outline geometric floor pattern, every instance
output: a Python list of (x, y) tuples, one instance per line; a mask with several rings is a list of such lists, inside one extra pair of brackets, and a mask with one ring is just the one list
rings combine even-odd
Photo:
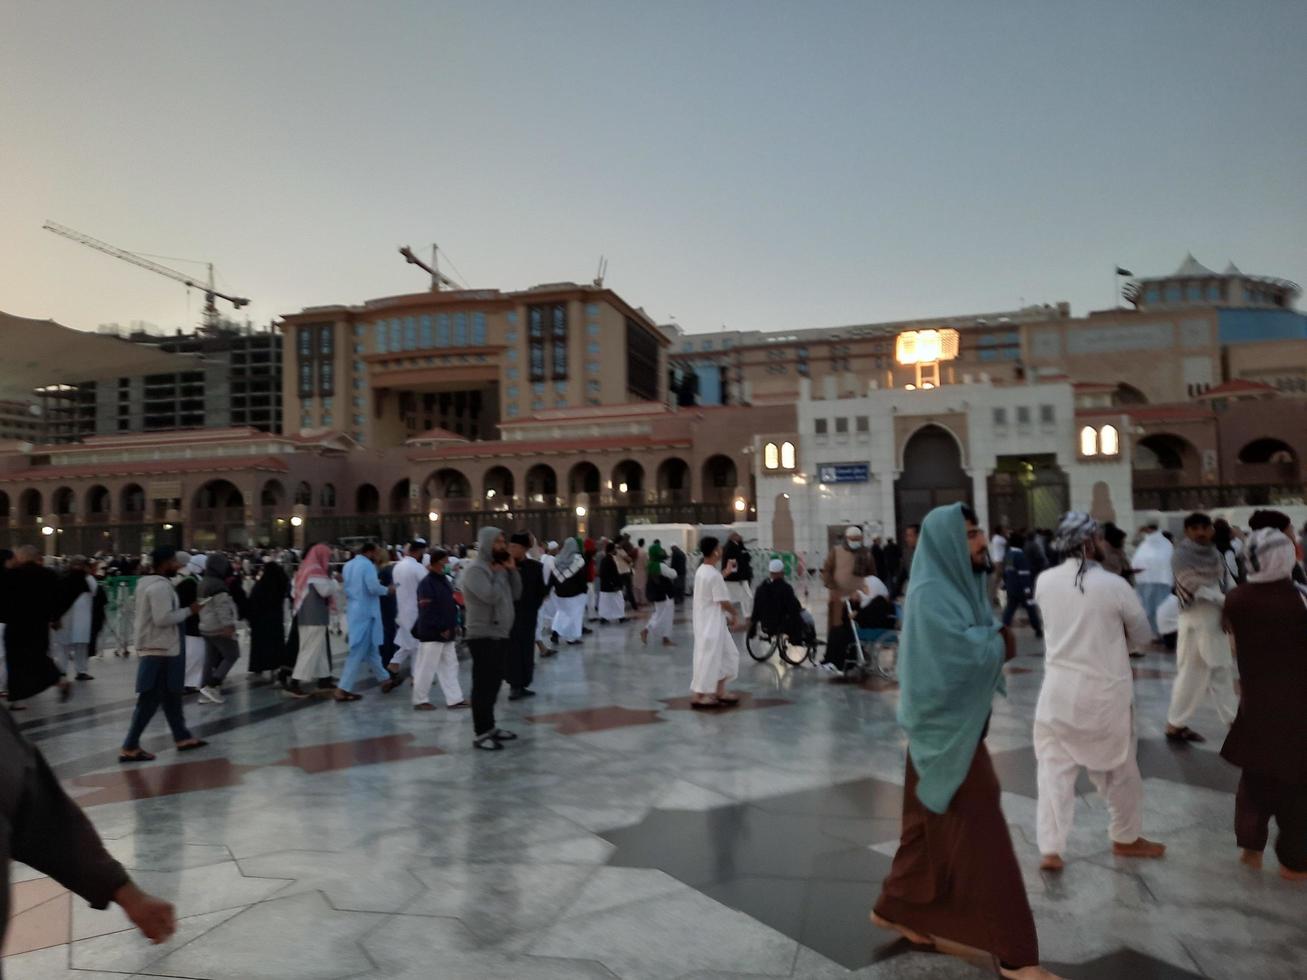
[[(538, 665), (534, 699), (500, 704), (498, 724), (521, 735), (504, 753), (475, 752), (466, 712), (412, 712), (407, 689), (349, 704), (290, 700), (234, 670), (224, 706), (186, 705), (188, 724), (211, 745), (177, 757), (160, 718), (143, 741), (158, 762), (123, 769), (115, 760), (134, 705), (134, 662), (99, 658), (69, 705), (43, 694), (20, 717), (23, 728), (139, 883), (177, 905), (179, 934), (165, 946), (149, 946), (114, 908), (99, 913), (26, 867), (16, 865), (4, 975), (21, 980), (374, 978), (384, 980), (447, 978), (750, 980), (766, 977), (932, 980), (986, 976), (967, 962), (913, 950), (870, 926), (866, 917), (897, 843), (904, 756), (893, 687), (833, 683), (822, 672), (742, 659), (739, 686), (752, 704), (710, 712), (685, 710), (691, 648), (682, 612), (670, 648), (640, 646), (637, 623), (603, 628)], [(1163, 861), (1129, 862), (1111, 856), (1104, 805), (1085, 782), (1060, 877), (1037, 871), (1031, 722), (1043, 671), (1038, 644), (1027, 630), (1008, 676), (1009, 697), (996, 700), (987, 742), (1004, 789), (1003, 804), (1047, 963), (1074, 980), (1300, 979), (1307, 976), (1307, 889), (1281, 881), (1273, 854), (1260, 874), (1239, 864), (1232, 833), (1234, 772), (1219, 758), (1220, 724), (1208, 707), (1192, 722), (1209, 743), (1177, 747), (1160, 738), (1175, 660), (1155, 653), (1138, 663), (1136, 715), (1146, 794), (1145, 833), (1170, 845)]]

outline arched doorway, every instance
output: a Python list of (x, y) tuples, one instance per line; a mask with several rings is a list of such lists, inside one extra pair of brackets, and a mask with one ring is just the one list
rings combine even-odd
[(472, 510), (472, 495), (470, 482), (461, 471), (451, 468), (443, 468), (430, 475), (425, 482), (424, 487), (425, 497), (428, 503), (439, 503), (439, 510), (455, 512)]
[(487, 471), (483, 480), (483, 496), (486, 506), (495, 509), (501, 509), (512, 508), (514, 493), (514, 476), (506, 467), (496, 466)]
[(377, 488), (368, 482), (358, 486), (356, 490), (356, 496), (355, 513), (361, 515), (378, 514), (380, 507), (380, 497)]
[(85, 497), (87, 520), (93, 523), (101, 523), (109, 520), (111, 508), (111, 494), (107, 487), (100, 485), (95, 485), (87, 490)]
[(396, 514), (408, 513), (411, 507), (409, 502), (411, 482), (406, 478), (399, 481), (392, 487), (389, 497), (389, 513)]
[(311, 486), (308, 482), (302, 481), (297, 484), (294, 497), (294, 503), (297, 505), (302, 505), (307, 507), (312, 505), (313, 497)]
[(703, 464), (703, 493), (704, 503), (730, 503), (738, 483), (738, 472), (735, 462), (727, 456), (718, 454), (710, 457)]
[(536, 464), (529, 469), (525, 478), (525, 493), (528, 506), (555, 506), (557, 495), (557, 477), (553, 468), (545, 464)]
[(336, 489), (333, 483), (324, 483), (319, 492), (319, 506), (324, 510), (334, 510), (336, 503)]
[(6, 492), (0, 490), (0, 519), (7, 524), (10, 517), (10, 498)]
[(1148, 398), (1142, 391), (1131, 385), (1119, 382), (1113, 394), (1113, 401), (1116, 406), (1144, 405), (1148, 404)]
[(1250, 442), (1241, 449), (1237, 458), (1238, 462), (1235, 470), (1236, 482), (1241, 484), (1270, 483), (1297, 483), (1299, 479), (1299, 461), (1292, 447), (1277, 438), (1263, 437)]
[(930, 424), (918, 429), (908, 440), (904, 447), (902, 472), (895, 484), (897, 536), (901, 541), (902, 529), (908, 525), (920, 523), (928, 512), (936, 507), (956, 502), (972, 503), (972, 481), (963, 468), (961, 449), (953, 433), (941, 426)]
[(688, 463), (679, 457), (669, 457), (660, 464), (656, 472), (657, 487), (661, 501), (665, 503), (690, 503), (690, 471)]
[(600, 489), (601, 477), (598, 468), (593, 463), (584, 462), (574, 465), (570, 471), (568, 480), (569, 494), (573, 496), (582, 493), (594, 495), (598, 493)]
[(43, 500), (41, 492), (32, 487), (22, 492), (19, 499), (19, 512), (23, 519), (29, 522), (43, 517)]
[(51, 499), (51, 506), (54, 513), (61, 517), (70, 517), (74, 515), (76, 510), (75, 499), (75, 494), (71, 487), (65, 487), (56, 488)]
[(1195, 486), (1201, 482), (1201, 459), (1197, 449), (1186, 438), (1168, 433), (1153, 433), (1136, 440), (1133, 458), (1134, 481), (1137, 488), (1152, 488), (1172, 486)]
[(624, 460), (614, 467), (612, 478), (612, 490), (615, 498), (619, 505), (641, 505), (644, 501), (644, 467), (634, 460)]
[(204, 483), (195, 493), (191, 515), (190, 536), (197, 546), (219, 549), (244, 546), (250, 543), (247, 539), (244, 520), (245, 499), (241, 490), (228, 480), (216, 479)]
[(120, 511), (123, 521), (128, 523), (143, 522), (145, 518), (145, 491), (139, 484), (129, 483), (120, 490)]

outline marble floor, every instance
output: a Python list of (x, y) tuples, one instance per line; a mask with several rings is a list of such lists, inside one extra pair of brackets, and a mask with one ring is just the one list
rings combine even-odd
[[(739, 708), (713, 713), (686, 710), (690, 655), (687, 625), (678, 619), (675, 649), (640, 647), (636, 623), (607, 627), (538, 666), (534, 699), (500, 704), (500, 724), (522, 736), (503, 753), (474, 752), (466, 712), (413, 712), (406, 688), (385, 697), (374, 688), (357, 704), (291, 700), (235, 670), (224, 706), (187, 704), (188, 721), (211, 745), (178, 758), (159, 717), (145, 742), (159, 761), (125, 770), (115, 760), (130, 715), (134, 662), (102, 657), (69, 705), (43, 694), (19, 718), (116, 854), (144, 887), (176, 903), (180, 928), (170, 944), (150, 947), (115, 908), (97, 913), (50, 881), (18, 865), (3, 969), (14, 980), (175, 977), (217, 980), (320, 978), (559, 978), (967, 978), (987, 975), (971, 963), (910, 949), (866, 921), (897, 840), (904, 754), (892, 686), (835, 682), (822, 672), (744, 659), (739, 687), (751, 695)], [(1066, 869), (1059, 877), (1040, 874), (1034, 842), (1035, 780), (1030, 723), (1043, 671), (1036, 641), (1027, 632), (1008, 676), (1010, 698), (996, 702), (988, 743), (1005, 788), (1004, 805), (1036, 917), (1045, 961), (1076, 980), (1274, 979), (1307, 977), (1307, 889), (1281, 880), (1271, 853), (1261, 874), (1238, 864), (1232, 829), (1234, 772), (1217, 757), (1218, 721), (1209, 711), (1194, 724), (1213, 738), (1206, 746), (1174, 747), (1160, 736), (1174, 659), (1157, 653), (1138, 663), (1140, 761), (1147, 787), (1146, 833), (1171, 846), (1165, 861), (1128, 862), (1110, 855), (1103, 804), (1084, 783)]]

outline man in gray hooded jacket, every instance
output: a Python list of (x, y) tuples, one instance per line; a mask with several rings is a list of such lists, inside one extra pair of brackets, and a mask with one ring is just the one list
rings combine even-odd
[(465, 604), (465, 632), (472, 659), (472, 709), (476, 749), (502, 750), (505, 742), (516, 739), (517, 735), (495, 727), (494, 708), (504, 675), (508, 651), (508, 640), (514, 620), (514, 603), (522, 595), (521, 579), (502, 531), (494, 527), (484, 527), (478, 534), (477, 559), (465, 566), (459, 581)]

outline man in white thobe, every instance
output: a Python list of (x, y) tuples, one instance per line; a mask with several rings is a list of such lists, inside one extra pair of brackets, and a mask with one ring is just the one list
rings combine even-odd
[(89, 647), (92, 627), (94, 598), (98, 587), (97, 579), (90, 574), (87, 560), (79, 556), (70, 560), (69, 575), (84, 577), (87, 591), (82, 591), (62, 618), (60, 629), (54, 632), (51, 653), (61, 671), (66, 674), (71, 664), (75, 666), (77, 680), (84, 681), (93, 679), (88, 672)]
[(543, 579), (547, 590), (537, 618), (536, 643), (539, 654), (543, 657), (553, 656), (556, 651), (548, 645), (553, 629), (553, 623), (557, 608), (553, 586), (554, 580), (553, 572), (559, 547), (558, 542), (550, 540), (547, 544), (540, 558)]
[(694, 635), (693, 667), (691, 707), (708, 708), (739, 704), (739, 696), (726, 691), (726, 683), (738, 676), (739, 652), (731, 633), (737, 622), (734, 605), (719, 567), (722, 556), (720, 542), (710, 535), (699, 543), (703, 559), (695, 574), (692, 612)]
[(1222, 623), (1224, 595), (1232, 585), (1225, 562), (1212, 543), (1214, 527), (1209, 515), (1199, 512), (1185, 518), (1185, 539), (1174, 549), (1172, 563), (1179, 608), (1176, 652), (1177, 672), (1167, 716), (1166, 737), (1174, 741), (1203, 743), (1205, 738), (1187, 726), (1209, 694), (1219, 717), (1227, 728), (1233, 724), (1238, 710), (1238, 699), (1234, 687), (1234, 665), (1231, 645)]
[(1136, 589), (1152, 629), (1153, 638), (1160, 638), (1162, 634), (1158, 628), (1156, 618), (1157, 610), (1171, 592), (1173, 584), (1172, 562), (1173, 546), (1158, 528), (1156, 522), (1144, 526), (1144, 537), (1136, 549), (1131, 561), (1135, 574)]
[(403, 558), (395, 565), (392, 573), (397, 607), (395, 640), (397, 649), (388, 666), (389, 671), (398, 677), (405, 666), (411, 664), (421, 643), (411, 633), (418, 616), (417, 588), (428, 573), (422, 562), (428, 543), (421, 538), (411, 541)]
[(1045, 675), (1035, 715), (1034, 738), (1038, 778), (1037, 834), (1042, 870), (1061, 871), (1076, 804), (1075, 785), (1081, 768), (1087, 769), (1095, 788), (1105, 800), (1110, 814), (1109, 834), (1116, 856), (1161, 858), (1166, 847), (1142, 838), (1143, 784), (1136, 758), (1136, 737), (1133, 724), (1134, 692), (1129, 650), (1149, 641), (1152, 632), (1140, 601), (1125, 579), (1101, 567), (1104, 541), (1097, 523), (1085, 513), (1071, 512), (1063, 517), (1057, 532), (1057, 547), (1066, 560), (1040, 575), (1035, 585), (1035, 599), (1045, 617)]

